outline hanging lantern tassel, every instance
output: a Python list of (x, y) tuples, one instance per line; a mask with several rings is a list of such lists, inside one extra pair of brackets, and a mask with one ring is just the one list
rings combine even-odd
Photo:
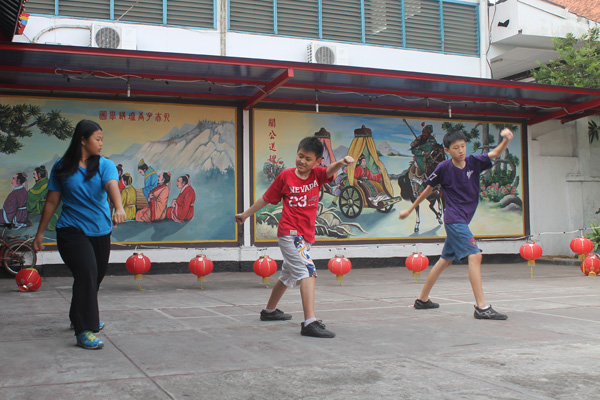
[(412, 275), (417, 284), (420, 276), (420, 272), (424, 270), (428, 267), (429, 263), (429, 258), (423, 255), (419, 252), (420, 253), (414, 253), (410, 256), (406, 258), (405, 263), (406, 267), (411, 271), (412, 271)]
[(205, 277), (212, 272), (214, 267), (213, 262), (209, 259), (203, 254), (199, 254), (189, 262), (189, 268), (190, 272), (198, 276), (197, 280), (200, 284), (200, 289), (203, 289), (203, 284), (206, 280)]
[(592, 241), (583, 236), (575, 238), (570, 242), (570, 247), (572, 251), (578, 254), (578, 258), (581, 262), (585, 259), (585, 255), (593, 251), (594, 245)]
[(520, 255), (528, 261), (528, 266), (530, 266), (530, 278), (533, 279), (533, 266), (535, 266), (535, 260), (540, 258), (542, 255), (542, 249), (539, 245), (532, 241), (533, 242), (528, 242), (522, 245), (520, 249)]
[[(150, 268), (151, 264), (150, 259), (142, 253), (133, 253), (126, 261), (126, 267), (128, 271), (134, 275), (134, 280), (141, 281), (143, 274), (148, 272)], [(138, 282), (138, 290), (145, 290), (141, 288), (141, 282)]]
[(277, 266), (276, 261), (271, 258), (267, 256), (260, 256), (260, 258), (254, 262), (253, 267), (255, 274), (262, 277), (262, 282), (268, 289), (270, 284), (270, 276), (274, 274), (277, 270)]
[(329, 271), (336, 275), (336, 281), (339, 282), (339, 285), (342, 286), (343, 279), (343, 275), (347, 274), (351, 270), (352, 266), (351, 261), (343, 255), (337, 255), (330, 259), (328, 263), (328, 267)]

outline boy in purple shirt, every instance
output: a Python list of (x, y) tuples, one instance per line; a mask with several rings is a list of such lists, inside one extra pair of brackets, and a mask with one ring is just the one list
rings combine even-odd
[(445, 135), (443, 140), (445, 149), (451, 158), (440, 163), (424, 183), (426, 188), (411, 206), (410, 208), (401, 212), (399, 218), (404, 219), (425, 199), (429, 196), (436, 185), (440, 184), (446, 200), (445, 205), (444, 219), (446, 232), (446, 238), (440, 259), (430, 271), (419, 298), (415, 300), (414, 308), (419, 309), (427, 309), (438, 308), (439, 304), (432, 302), (429, 298), (429, 293), (443, 270), (450, 266), (453, 262), (468, 257), (469, 277), (476, 303), (473, 317), (480, 319), (507, 320), (507, 315), (496, 312), (485, 300), (482, 287), (481, 270), (482, 255), (468, 226), (477, 208), (480, 188), (480, 173), (492, 166), (491, 160), (500, 157), (507, 147), (513, 137), (512, 131), (505, 128), (501, 133), (503, 140), (496, 148), (487, 154), (467, 156), (466, 137), (460, 132), (450, 132)]

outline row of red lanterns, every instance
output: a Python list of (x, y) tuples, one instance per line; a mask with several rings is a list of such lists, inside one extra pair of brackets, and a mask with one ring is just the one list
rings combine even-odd
[[(579, 259), (582, 260), (581, 269), (585, 275), (594, 276), (600, 274), (600, 256), (592, 251), (594, 246), (593, 241), (581, 236), (572, 240), (570, 244), (571, 250), (579, 255)], [(197, 276), (202, 290), (207, 275), (212, 272), (214, 267), (213, 262), (203, 254), (199, 254), (189, 262), (189, 271)], [(142, 253), (135, 253), (126, 260), (126, 269), (134, 275), (135, 280), (141, 281), (143, 274), (149, 271), (151, 264), (150, 259)], [(36, 291), (41, 285), (41, 278), (36, 269), (28, 268), (20, 271), (15, 278), (21, 291)], [(262, 283), (269, 287), (271, 277), (277, 270), (277, 265), (274, 259), (267, 256), (262, 256), (253, 263), (253, 270), (257, 275), (262, 277)], [(336, 275), (336, 280), (342, 285), (344, 275), (348, 273), (352, 267), (350, 260), (342, 255), (337, 255), (329, 260), (328, 267), (329, 271)], [(520, 254), (524, 259), (528, 260), (528, 264), (531, 268), (531, 276), (533, 279), (533, 268), (535, 261), (541, 257), (543, 252), (541, 246), (532, 241), (528, 241), (520, 247)], [(429, 266), (429, 259), (419, 252), (406, 257), (405, 264), (417, 280), (421, 272)], [(139, 281), (137, 290), (143, 290)]]

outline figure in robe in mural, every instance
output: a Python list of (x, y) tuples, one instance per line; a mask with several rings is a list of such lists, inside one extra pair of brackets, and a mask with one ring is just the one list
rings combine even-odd
[(180, 189), (180, 193), (177, 198), (172, 200), (172, 206), (167, 209), (167, 219), (171, 219), (176, 222), (184, 222), (192, 219), (194, 215), (195, 192), (190, 183), (189, 175), (179, 176), (176, 182), (176, 186)]
[(144, 185), (143, 192), (145, 197), (149, 200), (149, 195), (152, 190), (157, 187), (158, 183), (158, 177), (154, 169), (146, 164), (142, 158), (138, 164), (138, 171), (144, 178)]
[(135, 188), (132, 185), (132, 178), (129, 173), (125, 173), (122, 178), (123, 182), (125, 185), (124, 189), (121, 192), (121, 198), (123, 207), (126, 214), (126, 220), (136, 220), (136, 205), (137, 197)]
[(163, 172), (158, 175), (158, 185), (148, 194), (148, 205), (144, 208), (138, 211), (137, 211), (135, 219), (141, 222), (150, 222), (159, 221), (165, 219), (168, 203), (168, 199), (170, 190), (169, 186), (171, 173), (169, 172)]
[(363, 155), (361, 155), (358, 160), (358, 164), (355, 169), (354, 176), (357, 179), (364, 178), (378, 182), (382, 182), (382, 176), (381, 171), (375, 174), (367, 167), (366, 162), (366, 157)]
[(5, 200), (1, 211), (0, 209), (0, 224), (14, 224), (16, 228), (31, 226), (31, 223), (28, 219), (27, 205), (28, 195), (25, 185), (27, 181), (27, 173), (21, 172), (14, 175), (11, 181), (13, 188)]
[(344, 166), (341, 173), (339, 173), (331, 185), (333, 187), (332, 192), (332, 193), (334, 197), (332, 201), (332, 205), (336, 206), (337, 205), (337, 201), (341, 193), (344, 186), (343, 184), (347, 177), (347, 166)]
[(116, 167), (118, 172), (118, 177), (119, 177), (118, 181), (119, 187), (119, 191), (122, 192), (126, 186), (126, 185), (123, 178), (123, 168), (122, 164), (118, 164)]
[(33, 187), (28, 191), (27, 198), (27, 210), (30, 215), (40, 215), (44, 207), (48, 190), (48, 184), (47, 171), (44, 165), (35, 168), (33, 172), (33, 176), (35, 183)]

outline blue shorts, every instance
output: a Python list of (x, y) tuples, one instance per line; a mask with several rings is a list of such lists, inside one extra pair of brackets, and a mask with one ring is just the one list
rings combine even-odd
[(445, 224), (446, 238), (442, 252), (441, 258), (453, 261), (460, 261), (469, 255), (481, 252), (477, 245), (476, 241), (467, 224), (465, 223), (452, 223), (450, 224)]

